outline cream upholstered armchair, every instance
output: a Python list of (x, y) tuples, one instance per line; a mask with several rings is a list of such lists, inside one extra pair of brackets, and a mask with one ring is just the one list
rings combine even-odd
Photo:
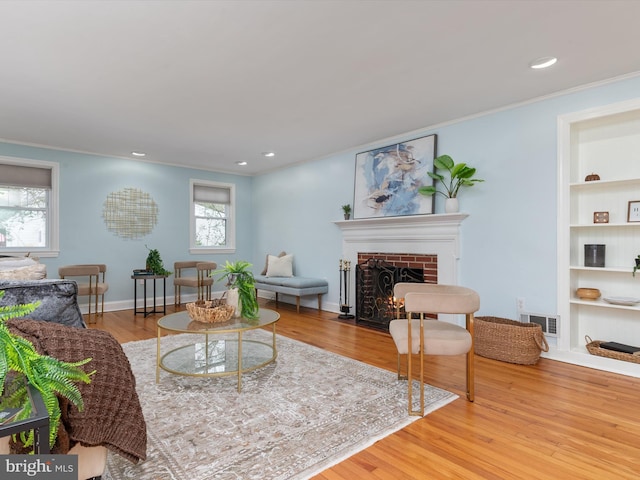
[(196, 288), (198, 300), (210, 300), (213, 281), (211, 274), (217, 267), (216, 262), (186, 261), (179, 261), (174, 263), (174, 305), (181, 305), (181, 290), (183, 287)]
[[(480, 300), (478, 294), (469, 288), (451, 285), (416, 283), (399, 283), (394, 286), (394, 294), (397, 306), (404, 298), (405, 319), (398, 318), (390, 322), (389, 330), (398, 351), (398, 377), (402, 379), (400, 356), (407, 355), (407, 367), (409, 410), (410, 415), (424, 415), (424, 355), (466, 355), (466, 375), (467, 399), (472, 402), (474, 398), (474, 359), (473, 336), (474, 313), (480, 308)], [(413, 354), (419, 354), (420, 410), (413, 410), (412, 389), (412, 358)], [(466, 318), (466, 328), (448, 322), (425, 318), (425, 314), (464, 314)]]
[(106, 281), (106, 274), (107, 266), (104, 264), (78, 264), (76, 265), (70, 265), (59, 267), (58, 272), (60, 278), (74, 280), (78, 286), (78, 296), (89, 296), (89, 320), (91, 317), (91, 309), (92, 299), (95, 303), (95, 313), (98, 314), (98, 297), (101, 297), (101, 307), (100, 314), (104, 315), (104, 296), (110, 287)]

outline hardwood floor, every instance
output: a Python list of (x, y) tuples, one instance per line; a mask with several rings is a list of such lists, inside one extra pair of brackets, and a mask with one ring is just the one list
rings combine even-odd
[[(477, 357), (475, 367), (476, 394), (474, 403), (467, 402), (464, 393), (464, 357), (428, 357), (426, 365), (426, 382), (457, 394), (460, 398), (315, 477), (316, 480), (350, 480), (363, 478), (396, 480), (403, 479), (636, 479), (640, 476), (640, 380), (544, 359), (535, 366), (520, 366)], [(303, 308), (298, 316), (293, 306), (280, 304), (277, 333), (392, 371), (396, 369), (396, 350), (388, 334), (358, 327), (338, 321), (336, 314)], [(121, 343), (156, 337), (155, 321), (161, 316), (134, 317), (132, 310), (106, 313), (89, 327), (110, 331)], [(271, 301), (262, 306), (276, 309)]]

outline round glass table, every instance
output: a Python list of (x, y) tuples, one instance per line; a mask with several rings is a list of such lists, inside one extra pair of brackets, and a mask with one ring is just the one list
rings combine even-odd
[[(258, 313), (259, 317), (254, 320), (238, 317), (223, 323), (205, 323), (192, 320), (186, 311), (170, 314), (159, 319), (157, 323), (157, 354), (156, 383), (160, 382), (160, 369), (175, 374), (181, 375), (211, 377), (237, 375), (237, 388), (240, 393), (242, 385), (242, 374), (262, 367), (274, 361), (277, 357), (276, 338), (276, 323), (280, 317), (276, 311), (261, 308)], [(194, 337), (190, 335), (188, 342), (163, 354), (161, 350), (161, 338), (162, 332), (187, 333), (201, 336), (201, 341), (194, 341)], [(272, 341), (268, 343), (243, 338), (243, 332), (264, 327), (272, 325)]]

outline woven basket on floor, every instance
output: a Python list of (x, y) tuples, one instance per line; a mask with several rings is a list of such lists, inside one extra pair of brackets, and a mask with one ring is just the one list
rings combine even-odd
[(605, 342), (597, 340), (593, 342), (589, 336), (585, 336), (586, 346), (589, 353), (593, 355), (611, 358), (613, 359), (636, 363), (640, 363), (640, 355), (635, 355), (627, 353), (614, 351), (606, 349), (600, 347), (600, 343), (601, 344)]
[(230, 320), (235, 310), (234, 306), (226, 304), (226, 299), (216, 299), (208, 301), (199, 301), (192, 303), (187, 303), (186, 308), (190, 317), (196, 321), (206, 323), (221, 323)]
[(517, 364), (534, 365), (539, 359), (541, 351), (548, 351), (548, 345), (540, 325), (533, 323), (524, 323), (497, 317), (476, 317), (474, 324), (474, 350), (476, 354), (484, 357)]

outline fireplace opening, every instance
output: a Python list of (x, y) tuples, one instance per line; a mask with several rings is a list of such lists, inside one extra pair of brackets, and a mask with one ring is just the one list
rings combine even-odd
[(395, 300), (393, 296), (394, 285), (401, 282), (414, 283), (424, 283), (425, 274), (422, 267), (412, 267), (395, 265), (379, 258), (370, 258), (365, 261), (356, 265), (356, 324), (382, 330), (388, 331), (390, 321), (395, 318)]

